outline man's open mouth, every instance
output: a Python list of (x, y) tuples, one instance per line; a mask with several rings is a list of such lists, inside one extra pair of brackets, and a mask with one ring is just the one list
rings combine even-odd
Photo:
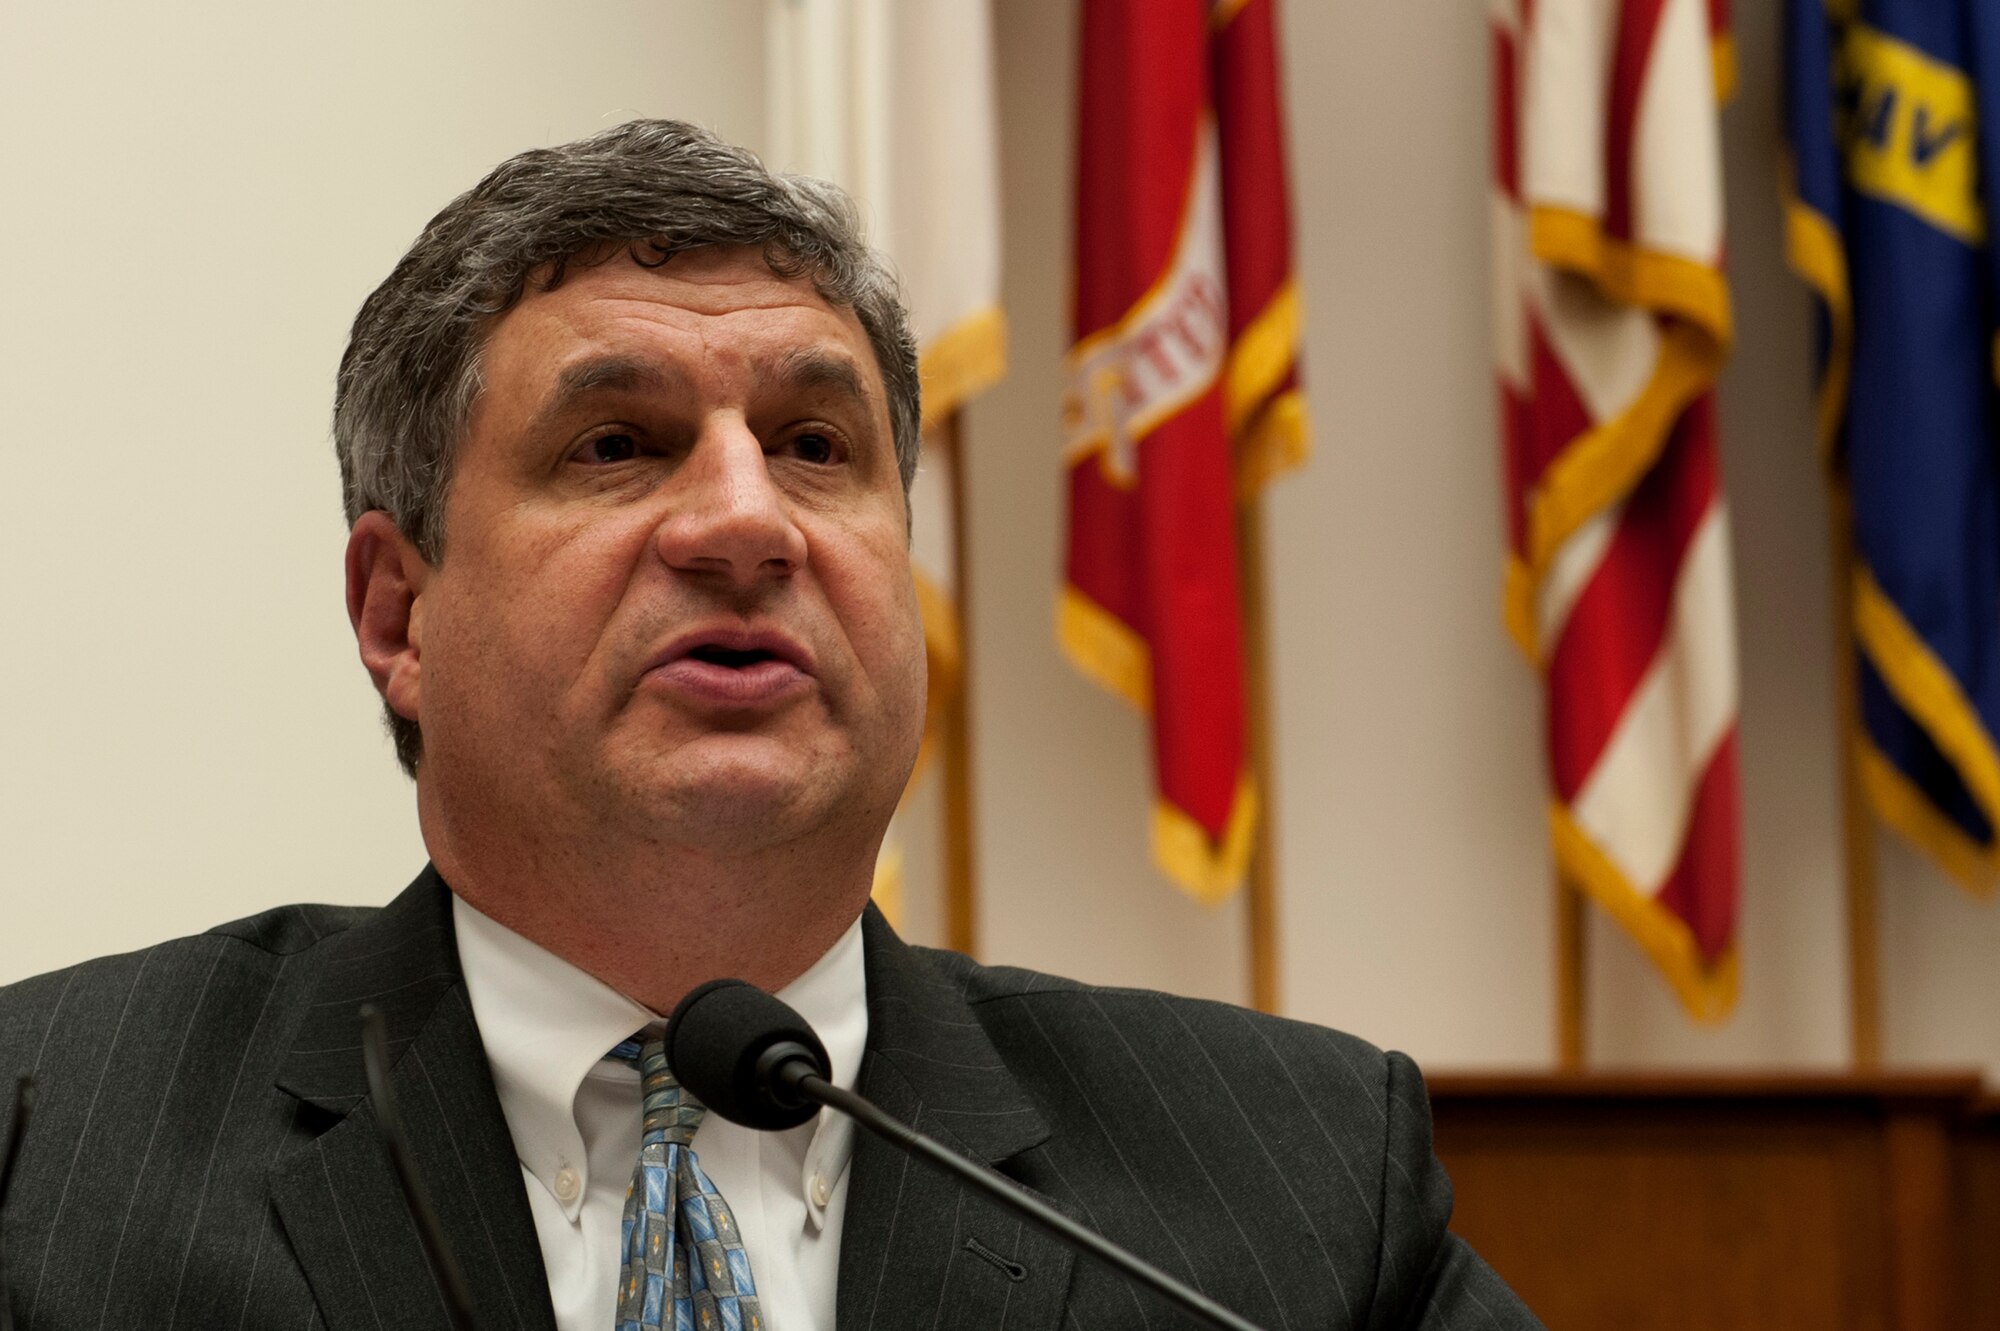
[(733, 668), (744, 668), (761, 662), (781, 659), (773, 652), (760, 648), (736, 649), (713, 644), (702, 644), (691, 649), (687, 654), (690, 658), (712, 664)]
[(721, 627), (692, 630), (677, 643), (668, 645), (646, 674), (659, 686), (689, 699), (726, 708), (767, 706), (784, 702), (812, 686), (811, 653), (779, 632)]

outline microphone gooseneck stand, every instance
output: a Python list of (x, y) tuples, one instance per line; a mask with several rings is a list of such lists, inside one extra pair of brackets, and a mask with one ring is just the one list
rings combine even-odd
[[(13, 1166), (34, 1102), (34, 1079), (24, 1074), (17, 1081), (14, 1113), (4, 1149), (0, 1149), (0, 1214), (3, 1214)], [(15, 1326), (4, 1258), (4, 1245), (0, 1243), (0, 1331), (14, 1331)]]
[[(1011, 1180), (955, 1152), (893, 1118), (861, 1096), (836, 1086), (815, 1072), (804, 1071), (790, 1080), (800, 1097), (846, 1114), (870, 1131), (935, 1166), (983, 1190), (1034, 1223), (1154, 1291), (1210, 1325), (1229, 1331), (1260, 1331), (1259, 1327), (1046, 1204)], [(800, 1067), (792, 1062), (785, 1071)]]
[(782, 1001), (742, 980), (715, 980), (684, 996), (669, 1021), (665, 1041), (670, 1067), (680, 1084), (722, 1117), (756, 1129), (781, 1130), (808, 1120), (820, 1104), (845, 1114), (886, 1141), (985, 1193), (1022, 1217), (1160, 1295), (1208, 1325), (1227, 1331), (1262, 1331), (1255, 1324), (1058, 1211), (1007, 1177), (950, 1149), (892, 1117), (859, 1095), (836, 1086), (829, 1080), (830, 1064), (822, 1045), (803, 1018)]
[(412, 1157), (388, 1079), (388, 1061), (384, 1019), (379, 1009), (368, 1003), (360, 1009), (363, 1062), (376, 1124), (444, 1301), (454, 1331), (481, 1331), (465, 1279), (451, 1254)]

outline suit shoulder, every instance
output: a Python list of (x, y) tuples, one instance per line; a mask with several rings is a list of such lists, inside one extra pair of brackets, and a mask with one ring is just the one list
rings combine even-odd
[(224, 924), (199, 934), (167, 940), (139, 950), (95, 958), (0, 987), (0, 1055), (16, 1062), (24, 1053), (33, 1059), (51, 1039), (65, 1031), (107, 1031), (133, 1018), (147, 1026), (180, 1015), (176, 1010), (201, 994), (248, 993), (261, 989), (291, 959), (364, 920), (374, 909), (292, 904)]
[(946, 987), (957, 990), (967, 1003), (975, 1005), (994, 999), (1046, 991), (1077, 992), (1090, 988), (1080, 982), (1017, 967), (985, 965), (957, 952), (912, 945), (911, 949)]
[(949, 977), (991, 1036), (1005, 1045), (1028, 1035), (1051, 1051), (1097, 1067), (1109, 1066), (1105, 1055), (1176, 1065), (1193, 1060), (1285, 1077), (1320, 1094), (1361, 1097), (1377, 1111), (1387, 1110), (1393, 1082), (1415, 1073), (1408, 1061), (1347, 1032), (1215, 1001), (1134, 988), (1099, 986), (1014, 967), (980, 965), (956, 953), (926, 952), (926, 956)]
[(275, 908), (212, 928), (201, 936), (237, 939), (272, 955), (290, 955), (358, 925), (378, 911), (378, 906), (335, 906), (319, 904), (299, 904)]

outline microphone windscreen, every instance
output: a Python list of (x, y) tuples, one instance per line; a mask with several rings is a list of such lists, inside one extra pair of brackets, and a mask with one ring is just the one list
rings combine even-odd
[(744, 981), (722, 978), (692, 990), (677, 1004), (664, 1033), (665, 1054), (674, 1078), (711, 1111), (734, 1123), (762, 1130), (784, 1130), (809, 1120), (817, 1111), (817, 1105), (787, 1103), (776, 1097), (767, 1069), (757, 1066), (764, 1054), (782, 1043), (800, 1046), (821, 1077), (830, 1079), (830, 1062), (821, 1041), (804, 1018), (783, 1001)]

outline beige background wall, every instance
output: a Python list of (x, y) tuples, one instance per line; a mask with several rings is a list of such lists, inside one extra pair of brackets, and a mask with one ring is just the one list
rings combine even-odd
[[(290, 900), (382, 901), (422, 862), (407, 790), (394, 767), (340, 610), (340, 519), (326, 424), (332, 373), (351, 311), (434, 209), (501, 156), (640, 114), (682, 114), (755, 146), (763, 134), (760, 8), (746, 3), (360, 3), (329, 10), (230, 2), (148, 7), (85, 2), (0, 8), (0, 253), (0, 436), (8, 458), (0, 546), (0, 981)], [(1286, 1007), (1410, 1050), (1432, 1066), (1540, 1066), (1550, 1059), (1551, 955), (1535, 684), (1497, 626), (1498, 500), (1487, 371), (1485, 33), (1477, 7), (1461, 0), (1292, 0), (1284, 16), (1317, 458), (1270, 496)], [(1014, 374), (971, 412), (976, 703), (986, 955), (1087, 977), (1240, 999), (1245, 985), (1240, 906), (1209, 912), (1180, 900), (1144, 864), (1145, 752), (1141, 721), (1064, 666), (1048, 633), (1059, 545), (1056, 358), (1063, 343), (1072, 0), (1001, 0), (999, 26)], [(1742, 339), (1722, 397), (1744, 649), (1745, 999), (1728, 1026), (1693, 1030), (1627, 944), (1600, 926), (1592, 941), (1593, 1055), (1603, 1063), (1837, 1066), (1845, 1051), (1824, 517), (1809, 437), (1805, 297), (1781, 269), (1773, 185), (1775, 0), (1739, 0), (1744, 90), (1727, 123), (1732, 258)], [(1894, 845), (1885, 849), (1883, 940), (1889, 1053), (1896, 1061), (2000, 1064), (2000, 906), (1970, 901)]]

